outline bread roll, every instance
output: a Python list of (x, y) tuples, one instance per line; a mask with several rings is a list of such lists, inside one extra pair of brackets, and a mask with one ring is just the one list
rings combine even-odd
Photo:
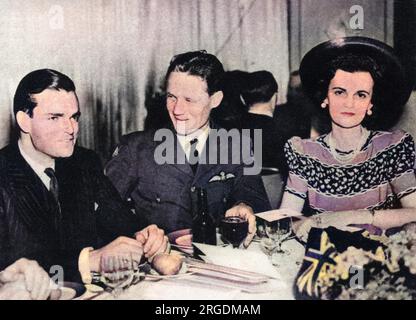
[(152, 261), (153, 268), (160, 274), (163, 275), (174, 275), (178, 273), (182, 266), (182, 257), (178, 255), (164, 253), (160, 253), (155, 256)]

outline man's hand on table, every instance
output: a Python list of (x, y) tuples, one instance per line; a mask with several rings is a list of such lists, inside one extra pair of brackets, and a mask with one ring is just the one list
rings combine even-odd
[(157, 253), (164, 252), (167, 250), (168, 242), (168, 238), (164, 235), (164, 231), (155, 225), (150, 225), (135, 234), (135, 239), (122, 236), (113, 241), (100, 249), (94, 250), (89, 253), (89, 268), (91, 272), (100, 272), (100, 262), (102, 257), (105, 257), (117, 255), (131, 255), (133, 262), (140, 264), (143, 255), (150, 261), (153, 256)]
[(168, 239), (166, 235), (165, 237), (164, 231), (153, 224), (136, 233), (135, 236), (137, 241), (142, 244), (144, 253), (146, 258), (150, 259), (158, 253), (162, 253), (166, 251), (168, 244)]
[(116, 239), (102, 248), (91, 251), (89, 255), (89, 261), (90, 271), (96, 272), (100, 272), (100, 262), (102, 257), (114, 256), (119, 255), (131, 255), (132, 259), (135, 263), (140, 264), (141, 259), (143, 255), (143, 248), (141, 243), (135, 239), (122, 236)]
[(0, 273), (0, 282), (4, 284), (0, 288), (0, 300), (9, 299), (15, 300), (17, 299), (34, 300), (59, 299), (60, 293), (56, 284), (51, 280), (46, 272), (39, 265), (36, 261), (26, 259), (25, 257), (15, 262)]
[(256, 218), (252, 209), (252, 208), (244, 203), (239, 203), (241, 204), (236, 205), (225, 212), (225, 217), (228, 217), (237, 216), (244, 219), (249, 222), (248, 223), (248, 233), (243, 243), (244, 247), (247, 248), (251, 242), (256, 233)]

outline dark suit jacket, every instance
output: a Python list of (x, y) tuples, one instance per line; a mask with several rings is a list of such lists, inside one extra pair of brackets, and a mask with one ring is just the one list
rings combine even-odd
[(253, 141), (254, 141), (254, 129), (262, 129), (262, 167), (269, 167), (278, 168), (283, 177), (286, 177), (288, 169), (287, 166), (283, 148), (286, 141), (282, 134), (281, 134), (277, 125), (272, 117), (265, 115), (255, 114), (246, 112), (248, 113), (243, 114), (241, 120), (241, 129), (250, 129), (250, 134)]
[[(192, 227), (193, 210), (196, 206), (197, 197), (195, 191), (197, 187), (206, 188), (209, 212), (217, 225), (227, 209), (239, 202), (243, 202), (251, 206), (255, 212), (270, 210), (270, 206), (260, 175), (243, 175), (244, 162), (241, 158), (241, 153), (237, 154), (237, 163), (232, 163), (231, 143), (217, 144), (216, 156), (219, 164), (199, 164), (195, 176), (189, 163), (175, 164), (158, 164), (155, 160), (155, 152), (160, 151), (164, 141), (155, 141), (154, 137), (155, 131), (136, 132), (123, 137), (112, 158), (106, 166), (106, 173), (120, 193), (123, 199), (131, 202), (135, 209), (136, 214), (144, 218), (146, 222), (156, 224), (168, 233), (173, 231)], [(184, 152), (178, 143), (174, 134), (175, 152), (175, 159), (180, 158), (185, 159)], [(225, 156), (227, 164), (220, 164), (219, 158), (221, 154)], [(209, 149), (210, 144), (208, 140), (204, 148)], [(211, 133), (208, 139), (212, 138)]]
[(0, 151), (0, 270), (21, 257), (37, 260), (48, 272), (51, 265), (62, 265), (65, 272), (65, 279), (79, 280), (78, 265), (78, 257), (82, 248), (92, 246), (96, 248), (121, 235), (131, 236), (142, 227), (134, 215), (124, 204), (109, 180), (104, 176), (100, 162), (96, 154), (92, 151), (80, 147), (76, 147), (72, 156), (68, 158), (56, 159), (55, 168), (59, 186), (59, 196), (61, 207), (61, 217), (57, 209), (57, 205), (52, 196), (40, 179), (20, 154), (17, 144), (11, 144)]

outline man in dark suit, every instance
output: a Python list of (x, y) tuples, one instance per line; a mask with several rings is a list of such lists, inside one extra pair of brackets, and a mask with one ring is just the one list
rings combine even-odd
[[(48, 271), (51, 266), (58, 265), (62, 267), (66, 279), (79, 280), (80, 274), (85, 282), (91, 281), (91, 271), (99, 271), (100, 257), (120, 253), (132, 253), (133, 258), (139, 262), (143, 254), (149, 257), (167, 247), (167, 240), (162, 230), (153, 225), (149, 226), (139, 219), (126, 207), (109, 180), (103, 173), (99, 159), (93, 151), (75, 146), (77, 137), (80, 112), (74, 84), (70, 78), (63, 74), (48, 68), (31, 72), (22, 79), (17, 88), (14, 99), (14, 112), (20, 132), (19, 140), (7, 146), (0, 151), (0, 270), (21, 257), (35, 260)], [(142, 231), (134, 233), (146, 226)]]
[(166, 105), (172, 124), (172, 128), (146, 132), (136, 132), (123, 137), (112, 158), (106, 167), (106, 173), (118, 190), (122, 198), (134, 206), (136, 214), (144, 217), (148, 223), (154, 223), (168, 232), (189, 228), (193, 228), (195, 239), (195, 221), (199, 219), (197, 210), (198, 206), (197, 193), (202, 189), (207, 198), (209, 219), (216, 227), (224, 216), (239, 216), (249, 221), (249, 233), (243, 245), (248, 246), (254, 235), (256, 228), (254, 212), (269, 210), (270, 206), (261, 178), (255, 174), (244, 174), (252, 154), (243, 152), (242, 145), (250, 149), (250, 139), (233, 134), (234, 139), (228, 139), (225, 129), (219, 130), (210, 120), (210, 112), (219, 105), (224, 95), (218, 86), (224, 71), (222, 64), (215, 56), (202, 51), (181, 53), (172, 59), (166, 75), (167, 94)]

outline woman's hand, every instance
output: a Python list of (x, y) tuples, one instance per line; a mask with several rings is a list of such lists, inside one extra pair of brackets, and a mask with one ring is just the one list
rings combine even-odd
[(298, 238), (302, 241), (306, 243), (309, 232), (312, 227), (319, 228), (323, 229), (331, 226), (336, 228), (340, 230), (349, 231), (355, 231), (360, 229), (358, 228), (348, 226), (356, 223), (356, 225), (365, 224), (371, 224), (373, 219), (371, 212), (367, 210), (355, 210), (352, 211), (326, 212), (315, 215), (311, 217), (303, 218), (298, 221), (293, 223), (293, 230)]
[(310, 217), (306, 217), (302, 218), (298, 221), (292, 223), (292, 227), (293, 231), (298, 239), (306, 243), (307, 241), (309, 232), (312, 227), (316, 227), (315, 221)]
[(323, 213), (313, 216), (318, 228), (326, 228), (331, 226), (341, 230), (351, 230), (351, 227), (347, 227), (350, 225), (357, 225), (372, 224), (373, 220), (373, 214), (368, 210), (352, 210), (348, 211), (328, 212)]

